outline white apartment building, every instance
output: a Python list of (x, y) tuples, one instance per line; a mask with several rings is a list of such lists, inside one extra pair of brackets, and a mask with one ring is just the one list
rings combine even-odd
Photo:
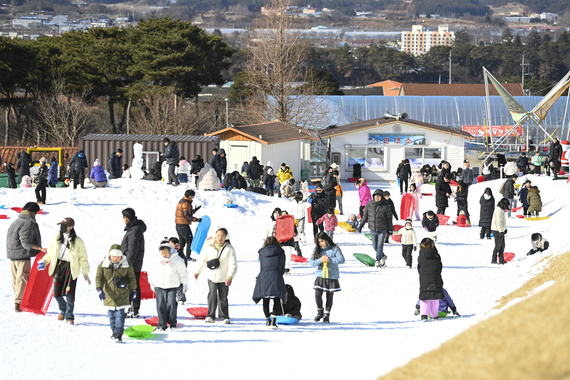
[(402, 32), (402, 51), (416, 55), (424, 54), (434, 46), (452, 46), (454, 39), (454, 32), (450, 32), (448, 25), (439, 25), (437, 31), (425, 31), (422, 25), (412, 25), (412, 31), (406, 31)]

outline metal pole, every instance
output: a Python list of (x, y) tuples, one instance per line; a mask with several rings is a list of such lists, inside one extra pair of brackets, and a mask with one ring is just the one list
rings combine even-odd
[(228, 112), (229, 110), (228, 106), (229, 98), (225, 98), (226, 106), (226, 128), (230, 127), (229, 126), (229, 116)]
[(451, 69), (452, 71), (451, 53), (451, 49), (450, 48), (449, 55), (449, 84), (453, 83), (452, 82), (452, 74)]
[(524, 94), (524, 88), (525, 70), (525, 64), (524, 57), (525, 51), (523, 51), (522, 56), (522, 65), (521, 63), (522, 69), (522, 76), (521, 83), (523, 91), (523, 96)]

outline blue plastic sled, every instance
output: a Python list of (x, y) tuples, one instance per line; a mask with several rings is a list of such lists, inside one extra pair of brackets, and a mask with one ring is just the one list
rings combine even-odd
[(282, 325), (291, 325), (296, 324), (301, 320), (292, 317), (280, 316), (276, 316), (276, 323)]
[(230, 208), (236, 208), (239, 206), (236, 204), (224, 204), (225, 207)]
[(9, 208), (4, 205), (0, 205), (0, 209), (7, 209)]
[(206, 239), (211, 225), (211, 219), (207, 216), (203, 216), (201, 221), (198, 225), (192, 242), (191, 249), (194, 252), (199, 255)]

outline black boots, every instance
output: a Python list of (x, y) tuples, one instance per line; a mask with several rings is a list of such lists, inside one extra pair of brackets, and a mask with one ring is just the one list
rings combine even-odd
[(318, 322), (323, 318), (324, 314), (324, 309), (318, 309), (318, 312), (315, 318), (314, 319), (315, 322)]
[(323, 323), (330, 323), (329, 317), (330, 319), (330, 313), (326, 313), (324, 314)]

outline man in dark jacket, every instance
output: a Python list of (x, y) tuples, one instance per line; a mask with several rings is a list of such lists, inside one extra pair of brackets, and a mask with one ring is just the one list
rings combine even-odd
[(337, 182), (333, 179), (329, 184), (325, 184), (323, 187), (323, 192), (325, 193), (327, 200), (326, 202), (327, 206), (327, 210), (330, 206), (333, 209), (335, 209), (336, 203), (336, 190)]
[(85, 177), (85, 173), (88, 168), (88, 164), (87, 159), (85, 155), (84, 150), (79, 150), (77, 154), (72, 158), (68, 165), (68, 169), (73, 165), (74, 180), (73, 189), (77, 189), (77, 185), (80, 185), (82, 189), (85, 189), (84, 183)]
[(33, 202), (28, 202), (23, 208), (21, 213), (15, 221), (10, 226), (7, 233), (6, 245), (7, 257), (11, 262), (11, 270), (14, 295), (15, 311), (20, 312), (20, 307), (25, 288), (28, 281), (31, 269), (31, 257), (35, 257), (40, 252), (47, 253), (47, 248), (41, 248), (41, 237), (38, 225), (35, 219), (36, 215), (40, 210), (39, 206)]
[(450, 174), (451, 176), (451, 167), (450, 163), (444, 160), (442, 160), (438, 166), (439, 169), (441, 169), (441, 172), (439, 173), (439, 177), (443, 178), (445, 175), (446, 174)]
[(376, 252), (376, 267), (383, 267), (387, 258), (383, 251), (384, 242), (387, 231), (393, 231), (392, 216), (389, 205), (386, 201), (382, 190), (378, 189), (373, 193), (373, 201), (368, 202), (364, 209), (364, 214), (361, 219), (358, 229), (360, 233), (366, 222), (368, 222), (372, 239), (372, 245)]
[(518, 168), (522, 173), (524, 175), (526, 175), (527, 171), (529, 168), (529, 164), (528, 159), (525, 152), (522, 152), (520, 156), (518, 158), (516, 163)]
[(126, 256), (129, 262), (133, 267), (135, 274), (137, 284), (136, 297), (132, 303), (131, 308), (127, 316), (129, 318), (138, 318), (141, 298), (140, 281), (140, 276), (143, 263), (145, 248), (144, 232), (146, 231), (147, 227), (145, 223), (141, 220), (137, 219), (135, 212), (132, 208), (125, 208), (122, 212), (124, 222), (126, 226), (124, 230), (126, 232), (121, 243), (124, 255)]
[(436, 194), (436, 200), (437, 214), (445, 215), (445, 210), (448, 206), (448, 198), (452, 193), (451, 188), (449, 184), (451, 177), (449, 173), (448, 173), (443, 176), (438, 177), (435, 188)]
[(261, 166), (259, 161), (256, 156), (253, 156), (248, 168), (246, 172), (248, 176), (250, 179), (251, 186), (255, 187), (259, 187), (260, 185), (260, 181), (261, 177), (263, 174), (263, 170)]
[(29, 154), (25, 151), (21, 151), (19, 155), (19, 159), (17, 163), (16, 168), (17, 169), (19, 174), (18, 177), (18, 183), (20, 183), (23, 176), (27, 175), (30, 176), (30, 168), (34, 165)]
[(502, 194), (504, 198), (508, 199), (510, 204), (510, 207), (508, 211), (508, 217), (511, 217), (511, 210), (513, 206), (513, 202), (515, 195), (515, 189), (514, 187), (516, 180), (519, 177), (515, 174), (514, 174), (506, 180), (500, 193)]
[(112, 154), (108, 161), (109, 173), (109, 179), (112, 179), (121, 178), (122, 172), (122, 157), (123, 153), (122, 149), (118, 148), (117, 151)]
[(165, 137), (163, 140), (164, 144), (166, 147), (166, 151), (162, 154), (166, 159), (167, 164), (169, 165), (168, 172), (168, 179), (167, 184), (171, 184), (174, 186), (178, 186), (179, 184), (178, 178), (176, 174), (175, 175), (175, 170), (178, 164), (180, 155), (178, 147), (176, 142), (170, 141), (170, 139)]
[(409, 164), (409, 160), (405, 159), (399, 164), (396, 171), (396, 175), (399, 179), (400, 189), (400, 194), (402, 194), (407, 191), (408, 187), (408, 181), (411, 177), (412, 176), (411, 172), (411, 168)]
[(473, 184), (474, 178), (473, 170), (470, 168), (470, 164), (468, 160), (464, 160), (464, 162), (465, 168), (463, 169), (462, 176), (462, 180), (464, 183), (467, 189), (468, 189), (471, 184)]
[(558, 180), (558, 175), (560, 171), (562, 154), (563, 152), (562, 147), (557, 138), (553, 138), (553, 139), (549, 149), (549, 156), (550, 166), (553, 170), (553, 176), (554, 176), (553, 180)]
[(217, 148), (214, 148), (212, 152), (212, 156), (209, 162), (210, 166), (213, 168), (215, 167), (215, 162), (217, 158), (218, 150)]
[(316, 221), (326, 214), (327, 208), (327, 197), (324, 192), (322, 184), (317, 184), (315, 192), (309, 197), (309, 201), (311, 205), (311, 217), (313, 224), (313, 234), (316, 243), (316, 237), (318, 232), (324, 232), (324, 223), (317, 225)]
[(227, 167), (227, 163), (226, 154), (224, 149), (219, 149), (216, 155), (215, 154), (214, 166), (212, 166), (215, 170), (219, 179), (221, 180), (225, 176)]

